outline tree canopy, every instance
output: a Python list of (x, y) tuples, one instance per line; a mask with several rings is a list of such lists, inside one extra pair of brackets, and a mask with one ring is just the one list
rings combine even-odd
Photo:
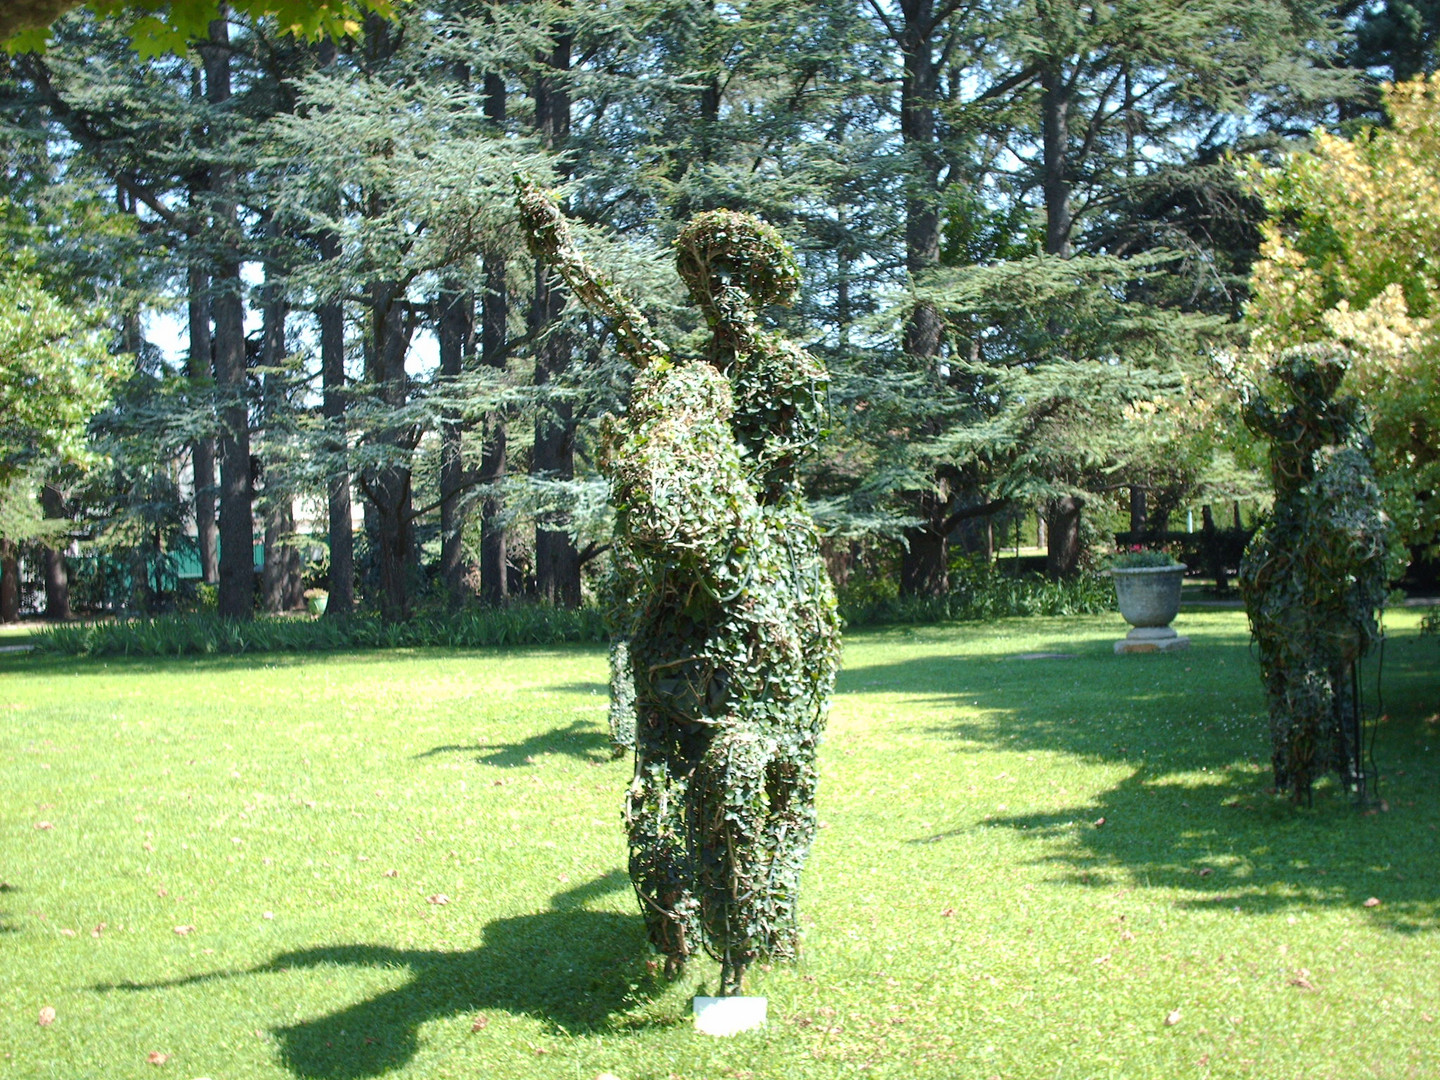
[(229, 13), (274, 19), (282, 31), (304, 38), (357, 36), (366, 11), (388, 18), (394, 14), (396, 0), (10, 0), (0, 12), (0, 40), (11, 53), (44, 49), (50, 26), (58, 17), (83, 4), (101, 16), (127, 12), (141, 15), (132, 23), (131, 38), (140, 56), (156, 56), (166, 51), (183, 52), (193, 41), (206, 38), (210, 22)]
[(1273, 168), (1254, 166), (1244, 171), (1269, 211), (1261, 260), (1256, 264), (1248, 313), (1256, 371), (1287, 346), (1310, 342), (1333, 342), (1347, 346), (1353, 354), (1344, 389), (1360, 400), (1369, 414), (1388, 511), (1411, 542), (1434, 544), (1440, 536), (1440, 503), (1432, 497), (1440, 478), (1440, 313), (1435, 300), (1440, 283), (1440, 194), (1434, 179), (1440, 169), (1440, 80), (1433, 76), (1383, 88), (1389, 124), (1364, 127), (1348, 138), (1318, 130), (1311, 149), (1288, 156)]
[[(764, 314), (830, 370), (830, 427), (801, 475), (837, 583), (922, 597), (940, 595), (1007, 537), (1048, 535), (1052, 576), (1076, 577), (1124, 518), (1158, 527), (1185, 507), (1209, 522), (1222, 499), (1263, 504), (1257, 459), (1232, 452), (1239, 411), (1222, 378), (1251, 333), (1259, 350), (1327, 334), (1358, 349), (1393, 284), (1409, 323), (1386, 317), (1387, 335), (1428, 334), (1428, 224), (1370, 246), (1325, 267), (1352, 214), (1427, 213), (1422, 125), (1358, 126), (1390, 61), (1430, 64), (1425, 32), (1384, 38), (1371, 15), (1300, 0), (1174, 2), (763, 0), (717, 6), (670, 0), (306, 4), (295, 0), (160, 4), (97, 0), (16, 41), (0, 65), (0, 189), (36, 233), (34, 273), (63, 310), (101, 314), (123, 378), (88, 428), (89, 467), (48, 477), (85, 540), (166, 559), (190, 545), (225, 614), (249, 613), (257, 548), (263, 607), (279, 610), (322, 581), (338, 618), (358, 604), (398, 620), (425, 608), (531, 597), (570, 607), (593, 595), (612, 550), (614, 524), (598, 462), (601, 417), (627, 409), (633, 378), (615, 320), (585, 310), (523, 247), (508, 192), (516, 168), (555, 188), (597, 268), (681, 359), (703, 349), (703, 321), (685, 306), (670, 250), (686, 219), (709, 210), (757, 214), (792, 245), (804, 285), (793, 306)], [(1425, 515), (1435, 477), (1403, 462), (1401, 430), (1427, 447), (1421, 406), (1386, 397), (1394, 369), (1423, 397), (1428, 368), (1423, 349), (1403, 361), (1360, 360), (1347, 378), (1369, 395), (1393, 514)], [(1412, 194), (1342, 192), (1322, 227), (1288, 208), (1389, 152), (1387, 139), (1413, 142)], [(1280, 297), (1277, 239), (1304, 236), (1320, 281), (1306, 307)], [(1253, 161), (1297, 176), (1270, 190)], [(1316, 176), (1286, 152), (1313, 144)], [(189, 602), (132, 596), (106, 604)], [(1321, 176), (1346, 153), (1360, 164)]]

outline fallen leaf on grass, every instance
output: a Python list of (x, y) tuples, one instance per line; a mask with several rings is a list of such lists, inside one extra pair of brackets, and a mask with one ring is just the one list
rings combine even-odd
[(35, 824), (34, 828), (38, 830), (49, 830), (54, 828), (54, 825), (48, 821), (40, 821)]
[(1181, 1010), (1177, 1007), (1167, 1015), (1164, 1021), (1165, 1026), (1173, 1026), (1177, 1024), (1181, 1017)]
[(941, 917), (954, 917), (956, 913), (954, 907), (945, 907), (940, 913)]
[(451, 902), (449, 897), (444, 894), (434, 894), (426, 898), (428, 903), (435, 905), (445, 905)]
[(471, 1029), (472, 1033), (482, 1031), (488, 1024), (488, 1017), (483, 1014), (478, 1014), (472, 1024)]
[(1372, 908), (1380, 906), (1381, 902), (1377, 897), (1370, 897), (1364, 901), (1363, 906), (1367, 908)]
[(58, 931), (62, 936), (75, 938), (76, 932), (72, 929), (62, 928)]
[(195, 926), (186, 924), (174, 927), (174, 933), (179, 936), (187, 936), (195, 930)]
[(390, 869), (385, 872), (384, 876), (388, 878), (394, 878), (398, 876), (398, 870), (394, 869)]
[(46, 1005), (39, 1010), (38, 1021), (38, 1025), (42, 1027), (47, 1027), (54, 1023), (57, 1017), (56, 1010), (51, 1006)]
[(1102, 816), (1094, 821), (1094, 826), (1098, 828), (1104, 826), (1106, 823), (1106, 818)]
[(1303, 990), (1312, 991), (1316, 988), (1309, 978), (1310, 972), (1306, 968), (1301, 968), (1296, 972), (1295, 976), (1288, 981), (1288, 984)]
[(1202, 868), (1198, 871), (1199, 877), (1205, 877), (1209, 876), (1213, 873), (1213, 869), (1206, 867), (1207, 868)]
[(152, 1065), (157, 1066), (163, 1066), (169, 1059), (170, 1055), (159, 1051), (152, 1051), (147, 1056), (147, 1062)]
[(1420, 1018), (1422, 1022), (1429, 1023), (1434, 1023), (1434, 1018), (1430, 1014), (1426, 1013), (1421, 1013)]

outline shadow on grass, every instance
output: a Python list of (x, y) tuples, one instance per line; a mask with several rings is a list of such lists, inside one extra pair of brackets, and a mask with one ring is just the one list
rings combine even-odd
[(617, 870), (553, 897), (550, 911), (492, 921), (484, 927), (481, 946), (469, 951), (402, 949), (370, 944), (326, 946), (281, 953), (265, 964), (245, 971), (222, 971), (161, 983), (102, 986), (98, 990), (147, 991), (249, 976), (328, 967), (404, 968), (411, 977), (402, 985), (325, 1016), (274, 1029), (283, 1063), (295, 1076), (323, 1080), (353, 1080), (378, 1076), (409, 1064), (419, 1050), (419, 1027), (429, 1021), (491, 1010), (543, 1019), (556, 1033), (582, 1034), (614, 1033), (645, 1025), (624, 1014), (663, 992), (666, 986), (645, 964), (649, 951), (640, 915), (588, 911), (581, 905), (630, 885), (624, 871)]
[(426, 758), (449, 753), (478, 753), (477, 763), (504, 768), (511, 768), (535, 765), (536, 756), (548, 754), (564, 754), (586, 762), (605, 763), (612, 759), (608, 734), (585, 721), (576, 720), (565, 727), (542, 732), (517, 742), (493, 745), (441, 745), (418, 754), (415, 758)]
[[(1384, 719), (1376, 724), (1375, 753), (1386, 810), (1360, 808), (1333, 783), (1321, 784), (1312, 808), (1297, 808), (1271, 791), (1268, 722), (1256, 663), (1243, 635), (1211, 634), (1180, 654), (1116, 657), (1105, 641), (1026, 643), (1027, 652), (1074, 652), (1075, 659), (1025, 660), (1007, 656), (921, 656), (847, 671), (843, 690), (907, 694), (916, 706), (908, 727), (996, 763), (990, 777), (1000, 790), (1005, 772), (1025, 778), (1045, 812), (980, 815), (974, 801), (956, 804), (958, 820), (934, 833), (909, 838), (915, 844), (960, 844), (983, 828), (1007, 828), (1035, 840), (1037, 862), (1053, 867), (1058, 880), (1081, 886), (1169, 889), (1180, 908), (1262, 914), (1320, 908), (1353, 908), (1375, 925), (1404, 934), (1440, 930), (1440, 888), (1433, 871), (1440, 854), (1440, 816), (1432, 794), (1440, 780), (1440, 717), (1434, 716), (1434, 644), (1408, 636), (1388, 643), (1383, 670)], [(1378, 656), (1367, 663), (1363, 683), (1372, 716), (1378, 711)], [(1082, 793), (1057, 810), (1055, 795), (1078, 786)], [(1098, 786), (1085, 773), (1099, 765), (1111, 777)]]
[[(78, 672), (83, 674), (102, 673), (106, 675), (202, 673), (287, 668), (334, 664), (338, 659), (346, 664), (393, 664), (416, 655), (478, 660), (513, 657), (519, 655), (538, 658), (548, 655), (566, 659), (585, 653), (603, 654), (604, 646), (585, 642), (562, 642), (548, 644), (462, 647), (454, 646), (349, 647), (332, 650), (288, 650), (268, 652), (188, 654), (173, 656), (125, 655), (80, 656), (40, 651), (0, 655), (0, 674), (41, 675)], [(592, 684), (576, 684), (577, 692), (588, 692)]]

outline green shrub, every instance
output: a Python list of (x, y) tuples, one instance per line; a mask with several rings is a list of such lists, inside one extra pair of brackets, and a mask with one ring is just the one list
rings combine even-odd
[(1112, 569), (1164, 568), (1179, 565), (1178, 561), (1165, 551), (1136, 548), (1119, 553), (1109, 560), (1108, 567)]
[(600, 613), (592, 607), (575, 611), (536, 605), (518, 605), (500, 609), (473, 609), (449, 614), (424, 616), (402, 623), (387, 624), (372, 616), (346, 620), (264, 617), (241, 623), (208, 614), (177, 615), (47, 627), (33, 637), (38, 648), (45, 652), (83, 656), (162, 656), (321, 651), (362, 648), (390, 648), (434, 646), (466, 648), (606, 641)]
[(1115, 610), (1114, 588), (1107, 577), (1090, 572), (1069, 580), (1055, 581), (1039, 574), (1008, 576), (982, 564), (970, 563), (952, 573), (952, 588), (946, 595), (934, 597), (885, 597), (858, 602), (842, 592), (840, 611), (848, 626), (935, 623), (945, 621), (984, 621), (1013, 616), (1055, 616), (1098, 613)]

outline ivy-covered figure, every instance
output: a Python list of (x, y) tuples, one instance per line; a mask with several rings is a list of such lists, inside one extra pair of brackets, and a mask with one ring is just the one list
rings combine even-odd
[(816, 754), (839, 661), (839, 626), (835, 600), (797, 475), (798, 461), (821, 433), (828, 373), (814, 357), (759, 325), (760, 309), (794, 299), (799, 269), (779, 233), (752, 216), (723, 210), (698, 214), (676, 240), (678, 269), (711, 333), (701, 356), (680, 358), (652, 337), (639, 310), (596, 276), (574, 250), (557, 207), (544, 193), (520, 181), (521, 220), (534, 253), (558, 270), (586, 305), (613, 322), (619, 347), (638, 367), (628, 412), (603, 422), (601, 468), (610, 481), (616, 514), (616, 566), (625, 586), (613, 589), (612, 622), (625, 648), (634, 698), (635, 775), (626, 798), (632, 879), (653, 941), (673, 973), (701, 947), (721, 963), (721, 994), (739, 994), (746, 969), (759, 957), (788, 958), (796, 954), (799, 879), (815, 830)]
[(1338, 772), (1347, 787), (1363, 794), (1364, 785), (1356, 663), (1380, 637), (1378, 615), (1387, 593), (1386, 546), (1389, 529), (1374, 476), (1359, 403), (1352, 397), (1334, 397), (1346, 370), (1345, 354), (1332, 346), (1304, 346), (1283, 352), (1271, 370), (1283, 400), (1274, 404), (1260, 397), (1248, 406), (1245, 417), (1247, 427), (1270, 442), (1270, 464), (1275, 496), (1273, 512), (1251, 541), (1242, 560), (1239, 582), (1258, 652), (1269, 705), (1274, 776), (1277, 789), (1290, 791), (1296, 801), (1309, 800), (1314, 782), (1329, 771)]

